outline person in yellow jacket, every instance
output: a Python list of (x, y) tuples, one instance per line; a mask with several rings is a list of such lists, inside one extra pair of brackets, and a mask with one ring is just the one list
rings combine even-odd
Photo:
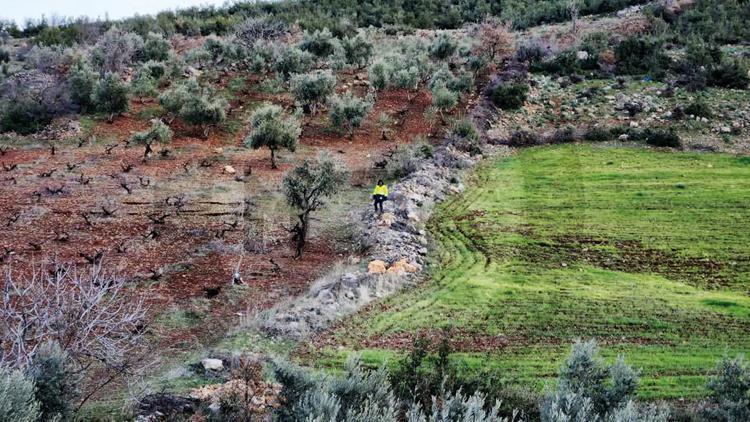
[(375, 211), (382, 213), (383, 211), (383, 204), (388, 198), (388, 187), (384, 184), (383, 180), (378, 180), (377, 184), (374, 189), (372, 195), (374, 202)]

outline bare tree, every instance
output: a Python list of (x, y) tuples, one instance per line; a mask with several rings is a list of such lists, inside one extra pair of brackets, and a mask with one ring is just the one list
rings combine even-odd
[(578, 19), (580, 15), (580, 7), (579, 0), (569, 0), (567, 7), (571, 19), (572, 25), (572, 32), (575, 33), (577, 32), (577, 27)]
[(496, 17), (488, 17), (479, 25), (476, 37), (479, 41), (475, 49), (476, 53), (485, 56), (490, 62), (499, 63), (513, 55), (516, 51), (515, 38), (512, 32), (512, 25), (508, 22), (504, 22)]
[(146, 309), (141, 298), (130, 296), (125, 288), (125, 280), (105, 273), (100, 265), (93, 265), (90, 269), (79, 271), (75, 266), (54, 264), (49, 268), (45, 265), (19, 277), (8, 268), (6, 274), (0, 304), (0, 363), (15, 367), (22, 367), (30, 362), (41, 345), (48, 341), (56, 341), (75, 363), (77, 372), (88, 375), (89, 379), (80, 396), (79, 408), (98, 391), (118, 378), (131, 372), (142, 357), (138, 352), (146, 323)]
[(257, 41), (263, 40), (267, 40), (271, 41), (276, 40), (284, 36), (288, 33), (288, 29), (284, 23), (269, 16), (262, 16), (258, 17), (251, 17), (240, 23), (234, 29), (235, 40), (246, 49), (252, 49)]

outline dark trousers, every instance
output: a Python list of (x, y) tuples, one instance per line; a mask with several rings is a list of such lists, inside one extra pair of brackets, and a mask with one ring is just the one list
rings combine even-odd
[(383, 204), (387, 199), (387, 197), (383, 195), (373, 195), (374, 205), (376, 213), (379, 210), (382, 214), (383, 210)]

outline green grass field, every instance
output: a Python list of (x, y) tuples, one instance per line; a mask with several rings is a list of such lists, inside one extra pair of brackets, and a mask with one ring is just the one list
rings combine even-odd
[(343, 348), (328, 348), (317, 355), (323, 365), (337, 365), (349, 351), (360, 350), (366, 360), (379, 361), (394, 355), (394, 351), (363, 345), (388, 344), (389, 340), (450, 326), (462, 339), (463, 349), (452, 357), (467, 372), (491, 369), (510, 381), (532, 386), (539, 391), (555, 374), (575, 338), (597, 338), (607, 358), (623, 354), (628, 362), (642, 369), (642, 398), (693, 398), (704, 394), (705, 377), (725, 351), (750, 353), (750, 160), (729, 155), (657, 152), (645, 149), (571, 145), (528, 149), (478, 168), (467, 192), (440, 207), (429, 226), (437, 244), (433, 278), (419, 287), (395, 296), (344, 324), (334, 335)]

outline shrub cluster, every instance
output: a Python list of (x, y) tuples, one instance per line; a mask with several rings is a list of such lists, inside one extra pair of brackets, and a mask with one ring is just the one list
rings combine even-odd
[(527, 84), (523, 82), (515, 81), (513, 82), (505, 83), (501, 83), (491, 90), (489, 96), (494, 105), (504, 110), (513, 110), (522, 107), (526, 100), (529, 88)]

